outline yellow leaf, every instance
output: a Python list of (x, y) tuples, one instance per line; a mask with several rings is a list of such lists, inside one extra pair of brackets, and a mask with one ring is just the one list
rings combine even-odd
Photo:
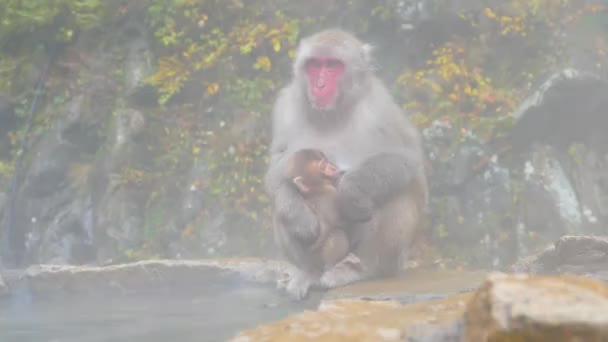
[(437, 83), (433, 82), (429, 82), (430, 86), (431, 86), (432, 90), (438, 93), (442, 91), (442, 87)]
[(271, 69), (271, 63), (270, 59), (266, 56), (262, 56), (258, 57), (256, 62), (254, 66), (255, 69), (261, 69), (267, 72), (269, 72)]
[(273, 39), (273, 48), (275, 52), (279, 52), (281, 49), (281, 43), (279, 39)]
[(207, 90), (208, 93), (212, 95), (217, 93), (218, 92), (220, 87), (219, 84), (215, 83), (211, 83), (213, 84), (208, 85)]
[(485, 8), (484, 10), (484, 14), (489, 18), (496, 18), (496, 14), (489, 8)]

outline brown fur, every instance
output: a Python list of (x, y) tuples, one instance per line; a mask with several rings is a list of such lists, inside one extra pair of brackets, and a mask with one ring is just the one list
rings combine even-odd
[[(322, 152), (310, 149), (298, 150), (293, 154), (288, 166), (287, 177), (292, 180), (308, 204), (319, 220), (319, 230), (317, 238), (310, 247), (311, 255), (320, 255), (324, 270), (333, 266), (347, 255), (349, 250), (348, 238), (340, 225), (336, 205), (337, 185), (339, 174), (332, 175), (324, 174), (318, 165), (322, 160), (337, 171), (337, 167), (330, 162)], [(300, 184), (304, 184), (304, 190)]]
[[(280, 93), (273, 112), (273, 137), (270, 152), (270, 162), (265, 181), (267, 191), (272, 196), (275, 239), (278, 246), (295, 270), (286, 284), (287, 292), (295, 298), (304, 298), (312, 286), (331, 288), (374, 277), (394, 275), (398, 272), (411, 246), (427, 201), (427, 187), (422, 146), (417, 130), (393, 99), (384, 85), (373, 73), (369, 46), (362, 43), (350, 33), (338, 30), (328, 30), (302, 40), (294, 65), (294, 78)], [(329, 270), (325, 270), (321, 254), (308, 248), (320, 237), (319, 221), (324, 221), (291, 184), (285, 175), (291, 154), (303, 149), (320, 150), (345, 171), (337, 187), (336, 204), (341, 226), (348, 237), (350, 254)], [(316, 55), (340, 59), (345, 65), (347, 70), (339, 81), (339, 93), (332, 108), (320, 110), (311, 105), (310, 95), (303, 66), (307, 59)]]

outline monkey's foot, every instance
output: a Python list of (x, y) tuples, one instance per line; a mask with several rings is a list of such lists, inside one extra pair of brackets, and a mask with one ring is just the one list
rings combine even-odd
[(311, 276), (297, 269), (293, 269), (284, 276), (277, 280), (277, 288), (280, 290), (285, 290), (290, 297), (295, 300), (302, 300), (306, 298), (313, 283), (314, 282)]
[(287, 280), (285, 290), (290, 297), (295, 300), (302, 300), (306, 298), (312, 285), (314, 281), (310, 276), (305, 273), (300, 271), (297, 271), (291, 274), (291, 278)]
[(349, 254), (346, 258), (329, 270), (324, 273), (315, 285), (323, 289), (329, 289), (343, 286), (365, 279), (365, 277), (361, 263), (358, 257), (354, 256), (353, 254)]
[(311, 280), (308, 276), (303, 276), (301, 277), (297, 277), (291, 278), (288, 284), (287, 283), (286, 291), (292, 299), (297, 300), (302, 300), (306, 298), (313, 282)]

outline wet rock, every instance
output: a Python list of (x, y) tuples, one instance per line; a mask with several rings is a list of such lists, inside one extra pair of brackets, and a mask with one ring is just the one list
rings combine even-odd
[(9, 292), (9, 290), (1, 274), (0, 276), (0, 297), (2, 297), (8, 294)]
[[(79, 74), (76, 90), (65, 96), (57, 96), (42, 109), (40, 115), (53, 119), (43, 124), (35, 122), (23, 156), (23, 167), (18, 171), (17, 190), (10, 200), (16, 203), (14, 211), (3, 213), (9, 217), (16, 236), (12, 244), (14, 260), (8, 260), (12, 266), (20, 266), (42, 261), (57, 263), (82, 263), (94, 260), (96, 252), (93, 229), (89, 223), (92, 204), (91, 197), (91, 175), (96, 172), (95, 161), (102, 159), (105, 151), (100, 151), (106, 142), (106, 125), (115, 101), (116, 86), (90, 75), (105, 75), (113, 63), (107, 57), (111, 52), (95, 54), (93, 59), (85, 58), (89, 69)], [(95, 192), (95, 196), (100, 196), (101, 192)], [(83, 69), (73, 68), (72, 72)]]
[(608, 89), (608, 82), (591, 74), (572, 69), (566, 69), (555, 74), (540, 86), (536, 92), (526, 99), (514, 114), (516, 122), (509, 137), (516, 153), (522, 152), (523, 162), (521, 172), (524, 184), (520, 195), (522, 206), (521, 223), (525, 247), (534, 251), (534, 243), (543, 245), (565, 234), (585, 234), (600, 233), (608, 220), (608, 179), (605, 171), (608, 164), (608, 140), (604, 132), (608, 126), (608, 120), (604, 114), (608, 101), (604, 95)]
[[(79, 201), (70, 202), (64, 206), (57, 208), (56, 217), (52, 222), (45, 223), (43, 227), (37, 224), (36, 230), (29, 235), (28, 244), (28, 249), (37, 251), (37, 258), (53, 264), (81, 264), (95, 261), (96, 257), (96, 249), (93, 244), (94, 238), (94, 234), (92, 226), (91, 207), (90, 199), (83, 199)], [(33, 245), (37, 245), (35, 249)]]
[(134, 143), (135, 140), (145, 127), (146, 121), (144, 116), (140, 111), (133, 109), (123, 109), (117, 112), (117, 121), (115, 135), (115, 141), (114, 148), (116, 149), (125, 148), (127, 144)]
[(462, 326), (459, 322), (470, 294), (463, 294), (446, 299), (406, 305), (393, 301), (337, 300), (322, 303), (317, 311), (307, 311), (277, 322), (267, 324), (251, 330), (245, 331), (236, 336), (232, 341), (329, 341), (346, 340), (369, 341), (457, 341), (462, 332)]
[(148, 34), (145, 23), (141, 22), (140, 18), (131, 17), (124, 30), (124, 43), (127, 48), (127, 51), (124, 70), (125, 70), (125, 88), (126, 92), (134, 104), (146, 106), (156, 104), (155, 97), (155, 90), (146, 83), (145, 79), (154, 73), (153, 62), (153, 54), (146, 38)]
[(504, 269), (521, 257), (537, 251), (565, 234), (574, 235), (602, 234), (608, 220), (608, 139), (605, 133), (608, 123), (604, 108), (608, 107), (608, 82), (593, 75), (572, 69), (565, 69), (551, 76), (534, 91), (519, 107), (513, 115), (515, 122), (508, 138), (510, 149), (508, 154), (503, 154), (501, 149), (486, 144), (469, 132), (462, 142), (450, 150), (450, 138), (457, 135), (449, 123), (435, 122), (422, 131), (429, 157), (433, 165), (430, 202), (433, 224), (434, 242), (445, 256), (468, 262), (469, 264)]
[(589, 234), (604, 234), (606, 225), (608, 222), (608, 171), (608, 153), (602, 152), (592, 146), (586, 146), (582, 144), (572, 144), (569, 150), (570, 157), (564, 165), (565, 170), (570, 176), (571, 181), (577, 195), (580, 206), (580, 212), (582, 224), (582, 230)]
[(569, 276), (549, 277), (522, 275), (493, 274), (489, 277), (468, 304), (465, 316), (466, 334), (466, 341), (500, 341), (504, 340), (533, 341), (608, 341), (608, 287), (600, 281)]
[(0, 158), (5, 159), (11, 158), (11, 142), (8, 133), (15, 130), (19, 122), (19, 117), (15, 113), (14, 106), (15, 108), (15, 100), (10, 97), (4, 94), (0, 93)]
[[(474, 137), (459, 145), (454, 147), (454, 151), (448, 154), (442, 152), (446, 147), (442, 140), (454, 133), (449, 133), (450, 128), (438, 123), (423, 132), (425, 136), (434, 171), (430, 180), (431, 188), (430, 204), (436, 244), (445, 256), (470, 260), (472, 264), (484, 267), (503, 267), (512, 263), (517, 257), (516, 238), (513, 215), (515, 210), (511, 177), (511, 170), (496, 156), (494, 151)], [(488, 160), (484, 167), (479, 167), (481, 160)]]
[(122, 187), (112, 182), (100, 200), (96, 209), (97, 213), (95, 220), (95, 226), (100, 230), (104, 232), (97, 245), (100, 250), (99, 260), (104, 261), (116, 256), (121, 249), (132, 249), (136, 247), (141, 243), (143, 234), (141, 228), (144, 223), (144, 218), (143, 205), (138, 199), (137, 193), (132, 191), (126, 187)]
[(473, 291), (483, 282), (487, 273), (483, 271), (439, 270), (422, 269), (408, 271), (406, 275), (401, 277), (362, 282), (330, 290), (322, 297), (325, 301), (341, 299), (386, 300), (393, 300), (405, 304), (444, 298), (461, 293)]
[(583, 217), (580, 211), (580, 204), (577, 193), (561, 160), (560, 152), (551, 146), (545, 145), (534, 145), (526, 156), (522, 171), (523, 177), (522, 186), (518, 194), (521, 206), (520, 223), (521, 221), (520, 248), (523, 255), (528, 251), (534, 251), (566, 234), (580, 234), (583, 228)]
[(127, 31), (129, 36), (133, 37), (133, 40), (129, 46), (125, 70), (126, 72), (126, 89), (128, 93), (132, 94), (142, 90), (140, 89), (145, 86), (145, 79), (150, 75), (153, 70), (152, 65), (152, 54), (145, 39), (144, 34), (133, 28)]
[(560, 148), (565, 151), (572, 142), (581, 142), (606, 151), (608, 139), (604, 133), (608, 123), (604, 110), (608, 104), (608, 100), (605, 95), (608, 90), (608, 82), (592, 74), (573, 69), (565, 69), (553, 75), (540, 85), (537, 91), (525, 100), (519, 108), (513, 115), (517, 121), (511, 133), (511, 142), (516, 149), (528, 146), (535, 142), (546, 143)]
[(608, 281), (608, 238), (596, 236), (564, 236), (549, 247), (535, 255), (523, 259), (513, 265), (513, 270), (517, 272), (557, 274), (562, 273), (567, 273), (592, 277)]
[(66, 186), (66, 181), (67, 171), (70, 164), (78, 154), (76, 149), (71, 146), (66, 144), (59, 140), (53, 135), (48, 135), (32, 150), (32, 161), (24, 178), (23, 193), (26, 197), (36, 198), (52, 196)]
[(266, 284), (273, 284), (277, 278), (285, 272), (285, 265), (277, 261), (268, 261), (256, 259), (219, 259), (217, 260), (155, 260), (99, 267), (93, 266), (38, 265), (28, 268), (24, 273), (12, 276), (8, 281), (11, 288), (19, 288), (25, 286), (35, 295), (84, 294), (145, 292), (163, 289), (189, 289), (203, 291), (206, 284), (216, 283), (229, 279), (236, 283), (248, 282)]
[(79, 94), (65, 104), (61, 110), (63, 114), (60, 120), (57, 121), (57, 129), (61, 141), (72, 145), (78, 152), (88, 155), (92, 155), (96, 153), (98, 149), (102, 146), (104, 139), (100, 133), (99, 127), (100, 125), (100, 119), (91, 114), (92, 108), (86, 105), (86, 101), (90, 101), (90, 95)]
[(70, 262), (66, 258), (55, 259), (60, 255), (66, 255), (70, 253), (67, 249), (63, 249), (60, 241), (68, 235), (84, 233), (71, 224), (83, 217), (80, 212), (75, 212), (81, 205), (73, 200), (78, 198), (72, 187), (78, 177), (72, 177), (72, 172), (82, 156), (81, 151), (75, 146), (61, 139), (55, 131), (47, 133), (30, 153), (31, 160), (27, 170), (23, 170), (22, 183), (19, 189), (10, 200), (15, 202), (14, 210), (11, 214), (15, 237), (10, 247), (15, 250), (11, 253), (18, 256), (10, 262), (36, 262), (41, 254), (48, 256), (55, 262)]

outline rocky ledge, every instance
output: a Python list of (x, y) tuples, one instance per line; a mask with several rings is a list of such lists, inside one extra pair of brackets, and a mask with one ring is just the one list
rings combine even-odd
[[(233, 337), (233, 341), (334, 341), (339, 340), (384, 341), (608, 341), (608, 285), (603, 281), (608, 271), (608, 239), (600, 237), (580, 236), (565, 236), (541, 253), (515, 264), (513, 274), (455, 270), (411, 270), (403, 277), (360, 283), (326, 292), (314, 292), (306, 302), (293, 302), (274, 288), (274, 282), (285, 275), (287, 268), (281, 261), (252, 259), (188, 260), (155, 260), (99, 267), (87, 266), (37, 265), (24, 271), (2, 272), (0, 280), (0, 297), (22, 299), (30, 295), (55, 298), (65, 295), (113, 294), (126, 295), (127, 299), (141, 293), (154, 301), (155, 295), (146, 296), (148, 291), (167, 290), (163, 296), (179, 293), (193, 299), (192, 303), (205, 302), (204, 315), (214, 315), (211, 326), (221, 330), (215, 336)], [(235, 323), (227, 327), (221, 325), (232, 319)], [(8, 300), (9, 305), (21, 301)]]
[(600, 341), (608, 341), (608, 286), (601, 281), (575, 276), (548, 276), (494, 273), (488, 276), (479, 289), (475, 292), (451, 296), (447, 298), (404, 305), (396, 301), (339, 300), (323, 302), (317, 311), (308, 311), (286, 319), (243, 332), (235, 337), (233, 341), (425, 341)]
[(34, 265), (23, 271), (4, 272), (5, 290), (0, 282), (0, 294), (9, 294), (15, 289), (25, 286), (35, 295), (76, 294), (97, 293), (106, 291), (113, 292), (137, 292), (167, 288), (196, 288), (210, 282), (216, 282), (221, 279), (233, 278), (243, 282), (264, 283), (273, 282), (285, 272), (285, 264), (275, 260), (245, 259), (191, 260), (150, 260), (124, 264), (105, 266)]
[(564, 274), (570, 274), (583, 276), (608, 281), (608, 237), (596, 236), (564, 236), (539, 253), (523, 259), (513, 266), (513, 271), (521, 273)]

